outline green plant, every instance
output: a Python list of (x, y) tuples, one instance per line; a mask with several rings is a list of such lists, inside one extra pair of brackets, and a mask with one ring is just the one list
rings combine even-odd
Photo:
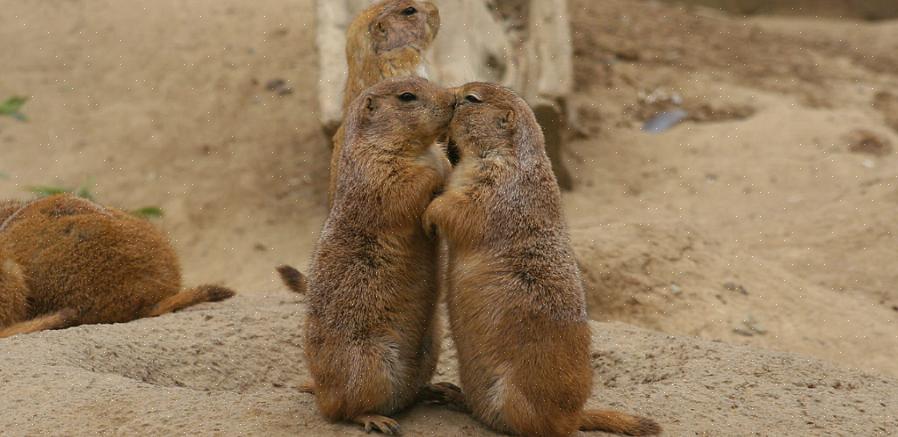
[(164, 215), (164, 211), (160, 207), (152, 206), (140, 208), (128, 212), (131, 214), (145, 219), (160, 218)]
[(12, 117), (21, 121), (27, 121), (27, 117), (20, 111), (26, 102), (28, 98), (15, 96), (7, 99), (7, 100), (0, 104), (0, 115)]
[(55, 186), (29, 186), (24, 189), (40, 197), (52, 196), (53, 195), (68, 193), (73, 193), (73, 190), (66, 188)]
[[(93, 201), (94, 197), (89, 188), (94, 183), (90, 180), (75, 189), (58, 186), (44, 185), (26, 187), (26, 190), (40, 197), (43, 197), (60, 194), (72, 194), (78, 197)], [(130, 214), (145, 219), (161, 218), (164, 214), (163, 209), (157, 206), (147, 206), (136, 209), (127, 211)]]

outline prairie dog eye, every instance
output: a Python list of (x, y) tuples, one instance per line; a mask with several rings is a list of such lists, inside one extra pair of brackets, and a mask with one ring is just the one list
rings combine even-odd
[(482, 101), (477, 95), (473, 94), (469, 94), (465, 96), (465, 100), (471, 103), (482, 103)]
[(417, 11), (417, 9), (413, 7), (409, 7), (405, 9), (402, 12), (403, 15), (408, 16), (414, 15)]
[(399, 100), (400, 100), (404, 102), (409, 102), (417, 100), (417, 96), (412, 93), (407, 92), (403, 93), (398, 96)]

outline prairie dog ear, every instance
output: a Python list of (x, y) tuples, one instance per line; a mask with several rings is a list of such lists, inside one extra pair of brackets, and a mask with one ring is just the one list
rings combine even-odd
[(386, 27), (381, 20), (377, 20), (371, 24), (371, 29), (372, 33), (374, 33), (378, 35), (386, 35), (387, 32)]
[(499, 118), (498, 124), (500, 128), (505, 129), (514, 129), (516, 121), (516, 116), (513, 110), (507, 110), (503, 116)]
[(371, 96), (366, 96), (365, 101), (365, 111), (370, 114), (375, 112), (377, 108), (376, 109), (376, 104), (375, 99)]
[(367, 122), (373, 117), (377, 110), (378, 106), (376, 99), (372, 96), (369, 95), (364, 97), (364, 101), (361, 108), (361, 120)]

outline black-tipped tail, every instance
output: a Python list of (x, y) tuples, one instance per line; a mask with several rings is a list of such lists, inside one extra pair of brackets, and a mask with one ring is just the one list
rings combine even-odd
[(288, 265), (282, 265), (276, 268), (287, 288), (296, 293), (301, 294), (305, 294), (307, 289), (307, 284), (305, 276), (298, 270)]

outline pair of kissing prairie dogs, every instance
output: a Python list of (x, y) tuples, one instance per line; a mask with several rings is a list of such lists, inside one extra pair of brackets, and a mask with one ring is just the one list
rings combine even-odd
[[(661, 428), (651, 420), (619, 412), (583, 409), (591, 390), (590, 335), (581, 280), (562, 215), (558, 185), (545, 152), (542, 131), (527, 103), (508, 89), (489, 83), (473, 83), (447, 90), (418, 77), (424, 51), (436, 35), (439, 24), (438, 10), (427, 1), (389, 0), (373, 4), (350, 25), (347, 38), (348, 79), (345, 90), (344, 121), (334, 138), (329, 197), (331, 208), (313, 256), (307, 284), (298, 272), (286, 266), (280, 269), (288, 286), (308, 294), (305, 352), (312, 380), (304, 389), (314, 394), (320, 411), (331, 421), (350, 421), (387, 434), (398, 433), (399, 425), (391, 416), (418, 401), (444, 403), (467, 412), (497, 431), (528, 436), (567, 436), (579, 430), (600, 430), (635, 435), (656, 434)], [(437, 309), (440, 288), (445, 288), (451, 332), (457, 348), (462, 389), (446, 383), (430, 384), (441, 348)], [(448, 138), (459, 160), (453, 169), (438, 139)], [(440, 240), (448, 246), (446, 267), (440, 267)]]
[(235, 295), (231, 289), (209, 285), (182, 290), (180, 265), (174, 250), (163, 234), (150, 223), (122, 211), (69, 195), (57, 195), (28, 202), (12, 201), (0, 202), (0, 338), (16, 335), (83, 324), (126, 322), (140, 318), (157, 316), (203, 302), (219, 301)]

